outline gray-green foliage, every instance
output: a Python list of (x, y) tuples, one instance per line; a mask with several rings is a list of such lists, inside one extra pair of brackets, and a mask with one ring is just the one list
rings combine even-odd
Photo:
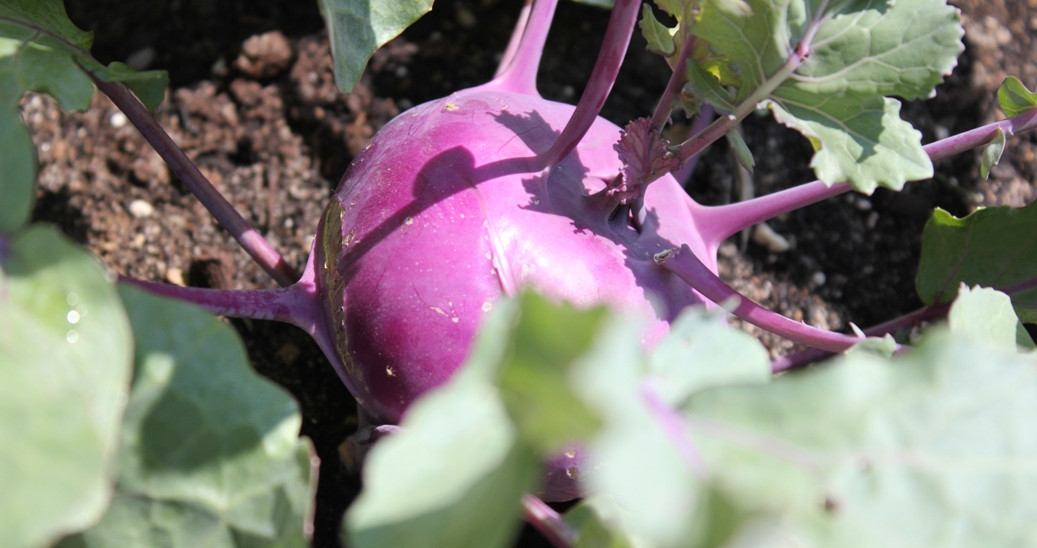
[(330, 38), (335, 67), (335, 75), (338, 87), (344, 91), (351, 91), (360, 79), (369, 59), (377, 49), (403, 31), (432, 7), (433, 0), (319, 0), (320, 7)]
[(19, 233), (0, 254), (0, 486), (0, 546), (42, 546), (61, 534), (84, 528), (101, 515), (110, 497), (120, 425), (132, 369), (132, 338), (130, 326), (113, 285), (108, 280), (105, 272), (86, 252), (60, 236), (54, 228), (38, 226)]
[(50, 94), (65, 108), (82, 110), (89, 106), (94, 89), (89, 73), (102, 80), (126, 82), (150, 108), (156, 107), (162, 99), (167, 81), (165, 74), (159, 71), (137, 72), (120, 63), (104, 66), (88, 55), (93, 35), (77, 28), (67, 17), (61, 0), (1, 0), (0, 5), (0, 161), (5, 167), (0, 173), (0, 232), (11, 232), (28, 221), (34, 192), (36, 163), (32, 143), (18, 117), (17, 103), (25, 92), (33, 91)]
[[(1037, 412), (1037, 362), (1004, 293), (966, 288), (952, 310), (949, 327), (934, 328), (915, 349), (891, 358), (870, 352), (855, 352), (808, 370), (784, 375), (768, 382), (767, 356), (755, 341), (723, 324), (719, 318), (690, 313), (678, 320), (674, 333), (653, 352), (643, 353), (630, 320), (591, 312), (580, 317), (560, 309), (567, 325), (598, 325), (597, 338), (567, 368), (569, 401), (592, 410), (601, 424), (595, 431), (572, 430), (589, 458), (582, 477), (588, 498), (570, 511), (565, 520), (580, 536), (576, 546), (702, 547), (791, 545), (802, 546), (1021, 546), (1033, 544), (1034, 494), (1037, 490), (1037, 437), (1026, 418)], [(528, 361), (510, 361), (507, 338), (540, 323), (509, 331), (499, 326), (484, 333), (480, 349), (457, 380), (419, 401), (399, 438), (372, 453), (365, 501), (351, 512), (354, 538), (372, 546), (409, 537), (411, 544), (448, 539), (458, 530), (478, 531), (499, 546), (504, 541), (486, 531), (520, 519), (514, 498), (523, 483), (516, 474), (534, 461), (521, 447), (535, 447), (509, 416), (501, 399), (513, 377), (492, 374), (501, 366), (536, 370)], [(522, 307), (540, 318), (545, 303), (526, 295)], [(429, 491), (421, 499), (419, 512), (407, 499)], [(481, 427), (486, 442), (480, 451), (474, 438)], [(489, 486), (503, 486), (504, 495), (489, 496)], [(512, 415), (521, 414), (520, 403), (511, 402)], [(421, 463), (404, 457), (420, 453)], [(460, 483), (447, 468), (467, 479)], [(457, 423), (469, 425), (457, 436)], [(544, 336), (558, 327), (547, 323)]]
[(949, 73), (962, 49), (962, 32), (958, 12), (943, 0), (861, 0), (857, 1), (765, 0), (688, 0), (684, 2), (658, 2), (679, 21), (678, 26), (668, 30), (646, 12), (647, 21), (643, 23), (651, 47), (672, 59), (688, 33), (701, 40), (687, 68), (689, 94), (714, 105), (720, 112), (741, 117), (761, 105), (770, 108), (778, 121), (807, 136), (816, 151), (811, 163), (818, 178), (830, 184), (843, 181), (868, 194), (880, 185), (898, 190), (907, 181), (931, 177), (933, 168), (920, 143), (921, 134), (899, 117), (900, 98), (911, 99), (929, 97), (943, 76)]
[(257, 376), (250, 367), (242, 344), (231, 327), (191, 305), (155, 297), (131, 286), (119, 290), (133, 326), (136, 341), (134, 378), (122, 426), (112, 504), (98, 524), (64, 543), (69, 546), (305, 546), (304, 525), (311, 496), (308, 443), (298, 438), (301, 419), (294, 400), (276, 385)]

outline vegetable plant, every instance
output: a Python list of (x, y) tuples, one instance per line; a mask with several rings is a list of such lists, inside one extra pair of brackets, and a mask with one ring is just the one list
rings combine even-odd
[[(87, 36), (68, 21), (59, 2), (0, 1), (5, 110), (0, 130), (14, 157), (0, 209), (0, 295), (6, 424), (44, 400), (91, 439), (34, 439), (35, 428), (5, 430), (9, 483), (45, 481), (22, 473), (30, 460), (75, 446), (78, 491), (57, 484), (14, 491), (52, 511), (12, 532), (8, 544), (157, 542), (290, 543), (303, 539), (308, 467), (305, 446), (293, 439), (299, 417), (278, 389), (257, 380), (201, 380), (188, 372), (216, 359), (227, 372), (243, 366), (238, 344), (212, 320), (182, 300), (218, 315), (289, 322), (311, 334), (359, 405), (362, 429), (345, 446), (364, 467), (364, 490), (345, 518), (344, 534), (352, 546), (508, 545), (522, 515), (555, 545), (709, 546), (793, 542), (809, 545), (1026, 545), (1037, 438), (1015, 419), (1034, 402), (1033, 344), (1021, 322), (1031, 321), (1037, 266), (1022, 252), (1034, 228), (1031, 208), (982, 210), (960, 220), (937, 210), (926, 228), (917, 286), (926, 308), (870, 329), (838, 334), (785, 318), (741, 295), (717, 275), (717, 251), (723, 241), (755, 224), (847, 192), (893, 189), (933, 176), (933, 160), (982, 147), (984, 170), (996, 163), (1008, 137), (1037, 125), (1036, 96), (1013, 78), (997, 94), (1006, 119), (923, 145), (920, 132), (899, 117), (900, 101), (930, 97), (962, 51), (959, 12), (941, 0), (615, 1), (592, 74), (576, 106), (545, 99), (537, 92), (536, 77), (557, 1), (526, 2), (496, 75), (488, 82), (412, 108), (385, 126), (352, 162), (324, 212), (308, 260), (299, 274), (229, 205), (146, 111), (162, 100), (163, 75), (93, 61)], [(28, 224), (34, 168), (13, 105), (26, 89), (52, 94), (67, 108), (85, 108), (95, 86), (112, 100), (198, 198), (281, 288), (245, 290), (187, 288), (120, 276), (114, 285), (97, 265), (46, 227)], [(688, 195), (678, 178), (710, 144), (725, 139), (744, 170), (754, 166), (739, 124), (761, 109), (808, 139), (817, 181), (728, 205), (702, 206)], [(353, 2), (322, 1), (342, 89), (351, 89), (371, 52), (429, 7), (401, 0), (396, 20), (377, 10), (358, 20)], [(673, 71), (662, 97), (622, 128), (598, 116), (637, 28)], [(771, 359), (756, 341), (724, 324), (726, 313), (813, 349)], [(688, 117), (693, 131), (680, 143), (663, 137), (670, 120)], [(914, 340), (893, 335), (946, 315), (949, 321)], [(104, 392), (80, 395), (75, 380), (96, 374), (104, 376)], [(200, 449), (199, 425), (224, 444), (214, 453)], [(583, 499), (562, 515), (543, 502)], [(95, 373), (96, 361), (119, 364)], [(174, 432), (158, 439), (153, 424)], [(797, 372), (832, 354), (843, 355)]]

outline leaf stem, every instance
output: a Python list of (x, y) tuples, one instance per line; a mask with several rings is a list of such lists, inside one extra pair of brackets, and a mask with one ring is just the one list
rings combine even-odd
[(697, 42), (697, 36), (689, 35), (684, 42), (680, 53), (675, 63), (669, 80), (652, 116), (650, 126), (654, 130), (661, 131), (670, 119), (674, 99), (680, 91), (687, 78), (687, 64)]
[(524, 7), (496, 76), (490, 85), (505, 86), (508, 90), (529, 95), (539, 96), (537, 89), (536, 80), (543, 51), (557, 5), (558, 0), (533, 0), (532, 7), (527, 3)]
[[(687, 204), (706, 232), (703, 237), (718, 242), (746, 228), (780, 215), (844, 193), (853, 188), (844, 182), (830, 185), (818, 180), (811, 182), (741, 202), (717, 206), (703, 206), (689, 199)], [(1023, 113), (927, 144), (923, 148), (933, 162), (988, 144), (995, 137), (999, 129), (1008, 136), (1037, 128), (1037, 108)]]
[(758, 304), (738, 292), (707, 268), (685, 243), (681, 248), (663, 252), (656, 255), (656, 262), (682, 279), (690, 286), (712, 302), (716, 303), (738, 317), (767, 331), (806, 345), (834, 352), (843, 352), (862, 340), (861, 338), (820, 329), (804, 323), (793, 321)]
[(538, 156), (539, 170), (556, 165), (572, 152), (597, 118), (614, 84), (629, 44), (636, 22), (641, 2), (637, 0), (615, 0), (600, 52), (588, 82), (575, 110), (559, 136), (548, 150)]
[(522, 497), (522, 504), (524, 516), (527, 522), (540, 532), (555, 548), (568, 548), (574, 545), (578, 538), (578, 534), (570, 527), (556, 511), (539, 498), (527, 494)]
[(282, 286), (288, 286), (298, 279), (299, 275), (276, 250), (215, 188), (155, 120), (151, 114), (126, 86), (117, 82), (106, 82), (86, 70), (98, 88), (110, 98), (165, 161), (174, 175), (178, 177), (252, 258)]
[(505, 70), (511, 65), (518, 50), (519, 46), (527, 28), (529, 21), (532, 4), (534, 0), (525, 0), (516, 22), (508, 43), (503, 53), (497, 69), (493, 78), (499, 78)]
[[(922, 323), (943, 318), (947, 315), (952, 303), (942, 303), (924, 306), (911, 312), (876, 325), (863, 331), (867, 337), (877, 337), (916, 327)], [(776, 358), (771, 364), (772, 372), (780, 372), (800, 367), (831, 356), (830, 352), (812, 348)], [(1037, 276), (1007, 286), (994, 288), (1010, 296), (1019, 293), (1037, 288)]]

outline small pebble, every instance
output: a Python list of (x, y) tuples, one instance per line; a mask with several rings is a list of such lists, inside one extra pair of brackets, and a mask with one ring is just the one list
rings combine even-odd
[(184, 273), (180, 268), (172, 267), (166, 270), (164, 277), (166, 281), (174, 285), (183, 287), (187, 285)]
[(124, 127), (128, 122), (127, 116), (121, 112), (115, 112), (110, 116), (109, 121), (110, 125), (114, 128), (118, 129)]
[(151, 216), (154, 212), (154, 206), (148, 202), (140, 199), (135, 199), (128, 205), (128, 209), (132, 216), (136, 218), (146, 218)]

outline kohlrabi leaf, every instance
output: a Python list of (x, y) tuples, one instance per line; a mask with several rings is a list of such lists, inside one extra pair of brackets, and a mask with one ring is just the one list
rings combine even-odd
[(345, 92), (351, 91), (358, 82), (369, 59), (377, 49), (399, 34), (432, 8), (432, 0), (319, 0), (320, 10), (328, 30), (335, 67), (334, 71), (338, 87)]
[(669, 405), (679, 405), (695, 392), (709, 387), (735, 384), (767, 382), (771, 376), (769, 355), (759, 341), (742, 331), (731, 329), (720, 316), (691, 308), (676, 319), (667, 336), (649, 355), (647, 373), (658, 380), (660, 392)]
[(921, 134), (899, 116), (900, 104), (897, 100), (878, 96), (866, 97), (849, 94), (835, 95), (822, 98), (810, 96), (789, 90), (782, 90), (786, 97), (771, 104), (775, 118), (781, 123), (798, 131), (809, 139), (816, 152), (810, 164), (818, 178), (826, 183), (847, 182), (860, 191), (869, 194), (881, 185), (898, 191), (908, 181), (931, 177), (933, 173), (932, 163), (921, 145)]
[(345, 516), (347, 546), (368, 547), (484, 546), (489, 548), (509, 546), (520, 522), (521, 495), (534, 489), (537, 483), (537, 459), (519, 440), (493, 382), (508, 347), (508, 334), (518, 312), (516, 302), (501, 302), (494, 308), (476, 341), (471, 358), (452, 380), (412, 403), (397, 432), (377, 443), (368, 455), (364, 469), (364, 489)]
[(69, 546), (306, 546), (304, 530), (312, 495), (309, 444), (298, 437), (302, 418), (292, 397), (271, 382), (258, 376), (250, 367), (242, 344), (231, 327), (192, 305), (150, 295), (134, 287), (122, 286), (119, 290), (130, 316), (136, 341), (134, 380), (122, 428), (118, 475), (112, 506), (97, 525), (66, 541)]
[(3, 165), (0, 175), (0, 196), (4, 196), (0, 203), (0, 234), (12, 232), (28, 222), (32, 208), (36, 175), (36, 157), (33, 143), (14, 106), (0, 102), (0, 161)]
[(644, 356), (636, 337), (637, 330), (626, 322), (612, 322), (600, 336), (601, 343), (586, 357), (585, 366), (578, 369), (573, 388), (602, 414), (604, 425), (599, 434), (586, 443), (589, 462), (582, 477), (590, 496), (610, 497), (620, 508), (615, 519), (604, 519), (605, 523), (651, 546), (692, 546), (706, 538), (708, 515), (697, 475), (703, 471), (695, 441), (688, 435), (673, 402), (684, 402), (690, 395), (711, 386), (761, 382), (770, 377), (766, 352), (756, 341), (724, 324), (721, 317), (693, 310), (685, 313), (674, 325), (673, 331), (648, 358)]
[(1016, 77), (1010, 76), (1003, 81), (998, 91), (997, 96), (999, 105), (1003, 112), (1009, 117), (1017, 115), (1032, 109), (1037, 108), (1037, 94), (1033, 93)]
[(1015, 313), (1010, 298), (1004, 293), (988, 288), (975, 287), (971, 288), (963, 284), (949, 311), (948, 322), (952, 333), (991, 345), (1006, 350), (1013, 350), (1018, 347), (1033, 349), (1034, 343)]
[(47, 546), (59, 536), (86, 528), (101, 516), (109, 502), (121, 421), (132, 369), (132, 341), (129, 323), (114, 286), (102, 268), (83, 250), (67, 241), (53, 227), (35, 226), (9, 237), (0, 234), (0, 486), (0, 546)]
[(960, 39), (963, 33), (957, 11), (942, 0), (873, 0), (830, 2), (759, 0), (729, 1), (703, 1), (701, 14), (691, 31), (707, 42), (711, 51), (728, 65), (734, 78), (695, 62), (689, 69), (689, 88), (722, 110), (742, 117), (762, 102), (770, 102), (779, 120), (807, 136), (817, 152), (812, 164), (819, 178), (829, 183), (846, 182), (867, 193), (882, 185), (898, 190), (906, 181), (928, 177), (933, 169), (921, 146), (920, 134), (899, 118), (899, 103), (886, 97), (920, 98), (931, 95), (936, 84), (955, 66), (956, 58), (963, 48)]
[(983, 148), (980, 160), (980, 172), (983, 179), (987, 179), (992, 168), (998, 164), (1005, 148), (1006, 144), (1006, 137), (1005, 133), (1001, 128), (997, 128), (996, 135), (992, 141)]
[(104, 80), (127, 82), (149, 108), (154, 108), (161, 101), (167, 81), (164, 73), (156, 71), (136, 72), (121, 64), (105, 67), (88, 55), (92, 35), (79, 29), (68, 19), (61, 0), (0, 0), (0, 162), (4, 167), (0, 182), (0, 232), (11, 232), (26, 222), (30, 213), (35, 179), (35, 158), (31, 142), (16, 113), (18, 101), (27, 90), (51, 94), (65, 109), (84, 109), (89, 106), (95, 88), (86, 70)]
[(564, 521), (579, 534), (573, 548), (633, 548), (637, 544), (625, 534), (621, 517), (622, 511), (615, 503), (613, 498), (604, 496), (583, 499), (564, 514)]
[(522, 439), (539, 453), (548, 454), (564, 449), (572, 440), (588, 438), (600, 424), (598, 418), (570, 389), (570, 371), (594, 341), (606, 316), (606, 309), (578, 310), (568, 305), (555, 305), (532, 293), (521, 296), (521, 311), (507, 338), (509, 342), (499, 374), (500, 397)]
[(642, 7), (642, 16), (639, 23), (639, 27), (646, 41), (648, 50), (668, 58), (677, 51), (677, 47), (674, 42), (675, 28), (667, 27), (658, 21), (654, 14), (650, 5), (644, 4)]
[(718, 388), (697, 393), (684, 409), (688, 430), (703, 454), (706, 481), (740, 509), (769, 517), (781, 527), (783, 544), (802, 546), (966, 547), (979, 546), (1029, 546), (1037, 542), (1033, 521), (1037, 518), (1037, 432), (1026, 418), (1037, 414), (1037, 358), (946, 333), (930, 334), (918, 347), (890, 361), (861, 351), (822, 367), (779, 377), (769, 384)]
[(979, 210), (963, 218), (959, 219), (940, 209), (935, 210), (924, 228), (921, 254), (916, 281), (916, 289), (923, 302), (930, 304), (951, 302), (962, 283), (996, 288), (1009, 293), (1018, 315), (1025, 322), (1037, 321), (1037, 290), (1011, 286), (1037, 280), (1037, 205), (1032, 204), (1022, 208), (997, 207)]
[(148, 108), (155, 108), (161, 100), (167, 81), (164, 71), (137, 72), (119, 62), (106, 67), (89, 56), (92, 35), (77, 28), (67, 16), (61, 0), (0, 0), (0, 79), (5, 80), (0, 99), (7, 101), (17, 100), (24, 91), (36, 91), (49, 94), (59, 101), (63, 108), (81, 110), (88, 107), (94, 91), (88, 72), (103, 80), (126, 82), (141, 98)]

